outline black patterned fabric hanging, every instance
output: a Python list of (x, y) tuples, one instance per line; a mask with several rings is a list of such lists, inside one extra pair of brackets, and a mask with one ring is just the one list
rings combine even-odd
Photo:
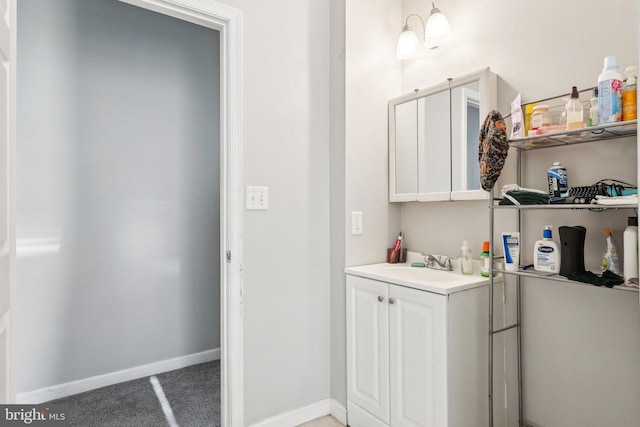
[(500, 175), (508, 154), (509, 146), (509, 142), (506, 133), (506, 124), (501, 114), (497, 110), (492, 110), (487, 116), (481, 129), (480, 128), (479, 145), (480, 179), (482, 188), (487, 192), (491, 191)]

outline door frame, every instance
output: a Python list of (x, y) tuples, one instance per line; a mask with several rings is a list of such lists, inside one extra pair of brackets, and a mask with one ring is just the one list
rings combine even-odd
[(118, 0), (126, 3), (216, 30), (220, 32), (220, 109), (221, 113), (220, 148), (221, 287), (221, 410), (223, 427), (244, 427), (243, 352), (243, 332), (242, 269), (243, 261), (242, 232), (243, 228), (242, 217), (243, 184), (242, 171), (242, 11), (214, 0)]

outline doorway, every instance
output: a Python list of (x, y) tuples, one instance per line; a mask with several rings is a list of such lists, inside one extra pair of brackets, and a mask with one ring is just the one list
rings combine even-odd
[[(57, 149), (52, 143), (42, 148), (40, 154), (38, 171), (48, 168), (57, 168), (63, 176), (52, 181), (39, 183), (54, 190), (66, 182), (74, 182), (74, 188), (64, 190), (59, 200), (54, 200), (58, 195), (55, 190), (42, 192), (43, 200), (34, 197), (18, 207), (47, 202), (57, 207), (58, 219), (62, 218), (71, 206), (79, 206), (83, 208), (76, 210), (68, 218), (52, 225), (39, 223), (36, 218), (30, 218), (30, 223), (18, 225), (24, 230), (30, 230), (31, 234), (19, 233), (19, 240), (22, 236), (19, 250), (24, 254), (32, 250), (32, 254), (39, 252), (59, 253), (64, 250), (69, 250), (71, 239), (61, 237), (65, 230), (72, 229), (71, 224), (77, 222), (88, 227), (82, 231), (75, 229), (76, 237), (81, 233), (86, 238), (75, 241), (75, 254), (81, 259), (82, 271), (55, 271), (60, 267), (60, 263), (52, 262), (47, 265), (50, 272), (73, 277), (86, 286), (82, 287), (64, 289), (61, 295), (52, 295), (60, 304), (49, 302), (54, 317), (67, 319), (67, 324), (79, 329), (75, 335), (80, 343), (100, 346), (101, 352), (113, 355), (117, 350), (104, 339), (106, 334), (116, 332), (133, 341), (137, 341), (134, 333), (122, 328), (113, 328), (114, 324), (107, 321), (91, 329), (70, 317), (62, 302), (69, 302), (78, 297), (91, 295), (96, 282), (88, 279), (98, 269), (109, 267), (89, 256), (93, 242), (102, 241), (99, 236), (114, 237), (110, 230), (122, 226), (125, 231), (121, 239), (112, 239), (99, 248), (103, 253), (111, 251), (116, 255), (109, 263), (118, 276), (124, 274), (123, 270), (134, 270), (141, 265), (146, 267), (138, 271), (138, 277), (123, 285), (123, 292), (132, 292), (157, 297), (158, 292), (154, 295), (153, 289), (136, 289), (136, 285), (151, 271), (159, 281), (182, 274), (184, 264), (174, 261), (179, 258), (173, 255), (167, 246), (178, 231), (171, 233), (169, 225), (187, 217), (193, 219), (205, 211), (196, 205), (190, 212), (176, 214), (174, 204), (160, 197), (161, 202), (151, 197), (132, 197), (133, 203), (95, 203), (104, 189), (110, 185), (115, 185), (120, 193), (133, 192), (147, 182), (158, 178), (157, 173), (142, 173), (141, 180), (126, 178), (126, 170), (136, 170), (136, 165), (144, 164), (145, 154), (148, 158), (150, 147), (143, 145), (127, 148), (133, 150), (123, 154), (115, 149), (119, 145), (126, 145), (115, 130), (122, 125), (139, 126), (138, 137), (142, 141), (148, 136), (150, 124), (126, 123), (133, 115), (123, 111), (114, 112), (103, 102), (89, 102), (85, 108), (81, 98), (87, 94), (73, 93), (80, 87), (79, 72), (82, 67), (76, 58), (66, 58), (71, 67), (59, 75), (66, 84), (52, 87), (48, 95), (55, 99), (64, 100), (66, 95), (76, 103), (75, 107), (81, 115), (96, 114), (104, 119), (99, 129), (87, 130), (84, 121), (78, 124), (64, 112), (60, 102), (50, 109), (51, 115), (59, 114), (55, 117), (43, 117), (29, 123), (37, 123), (40, 128), (44, 124), (51, 125), (49, 138), (61, 138), (65, 142)], [(219, 274), (223, 283), (232, 282), (233, 275), (239, 275), (240, 258), (238, 228), (232, 225), (240, 223), (237, 217), (237, 187), (230, 185), (230, 180), (236, 185), (239, 181), (237, 173), (233, 165), (229, 166), (229, 158), (237, 158), (238, 147), (229, 145), (229, 140), (239, 140), (238, 122), (235, 108), (229, 108), (229, 104), (238, 105), (239, 101), (229, 102), (228, 95), (235, 87), (224, 80), (230, 67), (228, 61), (234, 55), (228, 55), (228, 50), (223, 47), (221, 53), (226, 53), (218, 69), (224, 71), (217, 80), (223, 80), (222, 111), (218, 111), (218, 117), (222, 116), (221, 130), (211, 132), (222, 135), (219, 164), (223, 167), (222, 173), (216, 174), (222, 178), (216, 187), (222, 190), (221, 203), (221, 227), (219, 252), (230, 262), (222, 262)], [(151, 105), (156, 103), (167, 106), (168, 116), (172, 113), (179, 115), (182, 120), (203, 113), (198, 107), (188, 106), (181, 112), (176, 112), (174, 108), (182, 101), (179, 88), (172, 91), (179, 97), (170, 102), (162, 98), (172, 90), (165, 88), (157, 93), (152, 90), (146, 89), (147, 100)], [(229, 318), (228, 313), (233, 310), (231, 301), (235, 299), (233, 288), (223, 285), (221, 292), (223, 303), (223, 323), (222, 328), (214, 328), (222, 331), (222, 356), (224, 361), (225, 351), (232, 351), (233, 345), (226, 345), (225, 333), (233, 324), (224, 320)], [(54, 71), (49, 61), (59, 59), (70, 52), (65, 52), (58, 43), (53, 49), (42, 51), (40, 70), (43, 74), (39, 76), (41, 84), (53, 77)], [(208, 27), (218, 26), (223, 29), (221, 45), (228, 46), (233, 31), (228, 31), (228, 27), (236, 19), (227, 7), (222, 13), (208, 15), (214, 23)], [(106, 99), (126, 97), (128, 91), (118, 87), (116, 83), (109, 84), (105, 79), (93, 77), (95, 85), (104, 90), (97, 98)], [(97, 51), (92, 63), (86, 66), (99, 73), (107, 70), (109, 47), (99, 44), (94, 47)], [(193, 188), (197, 182), (191, 182), (187, 179), (171, 180), (170, 177), (160, 176), (161, 189), (151, 190), (157, 194), (162, 192), (162, 188), (171, 187)], [(194, 128), (187, 123), (180, 123), (179, 129), (165, 128), (156, 139), (176, 137), (194, 132)], [(146, 75), (146, 79), (161, 78), (165, 75), (174, 73), (168, 71), (166, 62), (158, 61)], [(47, 18), (40, 24), (46, 27), (48, 18), (57, 14), (64, 19), (74, 18), (74, 13), (68, 13), (60, 3), (56, 2), (55, 6), (49, 15), (40, 10)], [(178, 158), (188, 164), (187, 157), (192, 157), (194, 161), (202, 160), (201, 156), (190, 154), (170, 146), (167, 151), (172, 152)], [(106, 166), (116, 174), (113, 180), (97, 177), (95, 166)], [(177, 336), (183, 338), (179, 330), (171, 330), (171, 327), (176, 327), (175, 322), (167, 322), (165, 326), (165, 339), (169, 341)], [(95, 150), (90, 149), (84, 141), (93, 134), (98, 134), (103, 140)], [(116, 320), (122, 305), (116, 304), (106, 294), (104, 300), (111, 304), (110, 311), (114, 316), (111, 321)], [(96, 302), (87, 304), (71, 304), (90, 314), (95, 314)], [(226, 367), (223, 371), (223, 383), (233, 377), (230, 363), (225, 363)], [(125, 56), (130, 54), (129, 48), (134, 47), (127, 44), (130, 39), (123, 42), (120, 54)], [(202, 256), (206, 251), (195, 250), (187, 251), (187, 258)], [(80, 368), (84, 369), (91, 368), (87, 363), (97, 363), (90, 358), (83, 358)], [(82, 140), (81, 152), (74, 151), (74, 147), (68, 142)], [(68, 354), (64, 354), (64, 347), (56, 356), (68, 363)], [(198, 201), (201, 196), (198, 192), (184, 196)], [(124, 307), (137, 311), (131, 299), (127, 299), (120, 304), (130, 304), (134, 307)], [(66, 167), (62, 160), (70, 160), (75, 167)], [(99, 21), (94, 28), (99, 26), (105, 16), (98, 12)], [(161, 164), (171, 165), (169, 160), (155, 159)], [(117, 219), (117, 211), (127, 212), (123, 218)], [(205, 296), (192, 303), (197, 304), (210, 299)], [(175, 3), (190, 3), (187, 1), (173, 3), (172, 15), (176, 13)], [(109, 219), (102, 222), (95, 219), (101, 215)], [(158, 342), (144, 342), (148, 346), (159, 345)], [(128, 101), (121, 108), (125, 110), (131, 106)], [(235, 126), (229, 126), (230, 119), (236, 119)], [(51, 379), (52, 372), (46, 372), (45, 379)], [(104, 0), (93, 0), (89, 2), (85, 1), (79, 3), (104, 2)], [(191, 18), (186, 20), (193, 22), (193, 9), (190, 9)], [(241, 331), (241, 324), (236, 324), (235, 331)], [(205, 237), (208, 232), (197, 226)], [(223, 396), (228, 388), (223, 384)], [(137, 82), (141, 85), (145, 83), (144, 78)], [(226, 419), (232, 414), (231, 410), (225, 415)], [(95, 101), (94, 96), (89, 96), (89, 101)], [(182, 342), (186, 349), (190, 343)], [(196, 234), (194, 229), (185, 232)], [(158, 7), (159, 2), (150, 2)], [(131, 7), (119, 3), (120, 7)], [(211, 172), (203, 168), (203, 173)], [(68, 259), (63, 264), (73, 262)], [(232, 400), (227, 396), (227, 404)], [(118, 358), (111, 356), (110, 361)], [(88, 154), (88, 160), (82, 157)], [(159, 231), (166, 231), (165, 236)], [(202, 21), (204, 14), (198, 18)], [(193, 221), (182, 221), (189, 224)], [(62, 40), (54, 40), (55, 44)], [(95, 234), (94, 239), (89, 234)]]

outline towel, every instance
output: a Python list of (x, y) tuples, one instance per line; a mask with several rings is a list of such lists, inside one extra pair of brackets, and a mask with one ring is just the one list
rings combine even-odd
[(487, 116), (481, 129), (480, 128), (479, 145), (480, 179), (482, 188), (487, 192), (491, 191), (500, 175), (508, 154), (509, 144), (506, 133), (506, 125), (502, 116), (498, 111), (492, 110)]
[(499, 201), (499, 205), (530, 205), (549, 204), (549, 195), (530, 191), (521, 190), (517, 191), (509, 191), (503, 194), (503, 199)]

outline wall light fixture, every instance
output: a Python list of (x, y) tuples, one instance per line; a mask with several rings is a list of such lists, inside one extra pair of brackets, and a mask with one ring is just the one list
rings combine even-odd
[(452, 38), (452, 33), (450, 25), (444, 14), (432, 3), (432, 8), (426, 24), (421, 17), (415, 14), (411, 14), (406, 18), (404, 26), (398, 40), (397, 49), (397, 59), (408, 59), (418, 57), (420, 50), (420, 42), (417, 35), (408, 24), (409, 17), (417, 17), (422, 24), (424, 32), (423, 42), (427, 48), (433, 49), (445, 43), (449, 42)]

